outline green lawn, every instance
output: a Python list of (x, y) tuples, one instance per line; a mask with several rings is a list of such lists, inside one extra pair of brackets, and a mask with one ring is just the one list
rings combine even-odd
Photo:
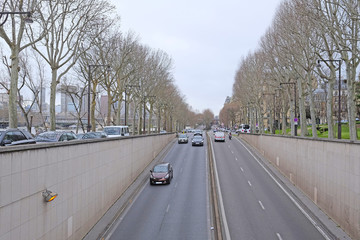
[[(341, 138), (344, 139), (350, 139), (349, 128), (348, 123), (343, 123), (341, 129)], [(328, 138), (328, 136), (327, 125), (317, 125), (324, 131), (319, 131), (318, 129), (317, 133), (319, 138)], [(312, 130), (311, 125), (309, 128), (308, 126), (308, 131), (309, 135), (307, 136), (311, 137), (312, 135)], [(336, 139), (337, 137), (337, 123), (334, 127), (335, 137)], [(360, 140), (360, 126), (359, 128), (358, 126), (357, 131), (358, 140)], [(291, 135), (291, 128), (287, 128), (286, 131), (287, 135)], [(275, 134), (281, 134), (282, 132), (281, 130), (277, 130), (276, 129)], [(299, 130), (302, 128), (298, 127), (298, 131)], [(266, 131), (266, 133), (271, 133), (268, 131)], [(360, 124), (360, 122), (357, 122), (357, 124)]]

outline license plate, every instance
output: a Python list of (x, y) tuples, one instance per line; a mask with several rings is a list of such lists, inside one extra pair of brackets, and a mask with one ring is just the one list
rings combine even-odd
[(154, 182), (157, 184), (162, 184), (164, 182)]

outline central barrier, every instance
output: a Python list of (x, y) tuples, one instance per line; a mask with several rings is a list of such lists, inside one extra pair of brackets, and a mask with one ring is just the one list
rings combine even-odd
[[(75, 240), (82, 239), (95, 224), (114, 203), (164, 147), (174, 138), (175, 134), (152, 135), (118, 138), (112, 138), (101, 140), (91, 140), (49, 144), (41, 144), (0, 148), (0, 239), (71, 239)], [(42, 194), (46, 189), (59, 195), (52, 202), (45, 202)]]

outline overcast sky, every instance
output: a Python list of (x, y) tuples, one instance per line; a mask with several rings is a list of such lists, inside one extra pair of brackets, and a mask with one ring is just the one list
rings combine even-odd
[(206, 109), (211, 109), (214, 114), (218, 115), (227, 96), (231, 96), (235, 73), (239, 65), (241, 58), (258, 48), (260, 39), (270, 25), (281, 0), (216, 0), (132, 0), (110, 0), (117, 7), (117, 11), (121, 18), (121, 27), (124, 32), (130, 30), (136, 33), (140, 38), (140, 42), (154, 49), (161, 49), (171, 56), (174, 63), (174, 71), (175, 83), (179, 88), (187, 103), (196, 111), (201, 112)]

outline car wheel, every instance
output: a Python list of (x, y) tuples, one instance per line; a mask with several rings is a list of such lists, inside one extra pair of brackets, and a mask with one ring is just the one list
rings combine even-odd
[(153, 185), (153, 183), (150, 179), (150, 185)]
[(170, 176), (167, 182), (167, 184), (170, 184), (171, 183), (171, 179)]

